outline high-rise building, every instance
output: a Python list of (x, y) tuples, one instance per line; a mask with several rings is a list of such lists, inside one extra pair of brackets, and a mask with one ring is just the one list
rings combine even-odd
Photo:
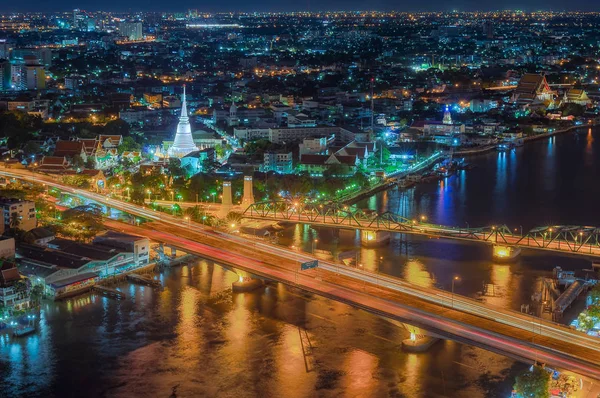
[(38, 64), (32, 65), (25, 65), (24, 68), (22, 83), (24, 82), (24, 89), (29, 90), (42, 90), (46, 88), (46, 79), (45, 70), (43, 66)]
[(180, 158), (198, 149), (194, 143), (191, 131), (191, 127), (187, 111), (185, 85), (183, 87), (183, 101), (180, 118), (178, 123), (173, 145), (169, 148), (168, 153), (170, 157), (176, 157)]
[(72, 29), (77, 30), (81, 30), (85, 27), (85, 23), (86, 15), (82, 13), (80, 9), (73, 9), (73, 14)]
[(46, 78), (44, 66), (37, 62), (36, 56), (27, 55), (21, 60), (14, 60), (11, 66), (11, 84), (14, 89), (21, 90), (41, 90), (46, 88)]
[(119, 30), (120, 35), (128, 37), (129, 40), (140, 40), (143, 38), (142, 31), (142, 22), (120, 22), (117, 26), (118, 32)]
[(24, 60), (26, 56), (31, 56), (35, 57), (38, 63), (48, 67), (52, 66), (52, 50), (48, 48), (29, 48), (26, 47), (22, 48), (16, 48), (12, 49), (11, 54), (11, 59), (18, 61)]
[(10, 57), (10, 53), (12, 49), (13, 45), (10, 43), (5, 40), (7, 39), (0, 39), (0, 59), (9, 59)]
[(483, 33), (488, 39), (492, 39), (494, 36), (494, 26), (492, 22), (490, 21), (485, 21), (482, 26), (482, 31)]
[(11, 82), (12, 78), (11, 73), (11, 65), (9, 61), (5, 59), (0, 59), (0, 90), (9, 90), (11, 87)]

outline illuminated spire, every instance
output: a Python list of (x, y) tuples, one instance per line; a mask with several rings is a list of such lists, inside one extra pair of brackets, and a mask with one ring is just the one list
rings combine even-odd
[(186, 95), (186, 86), (184, 83), (183, 88), (183, 100), (180, 118), (180, 122), (183, 118), (187, 118), (189, 121), (188, 112), (187, 114)]
[(189, 153), (197, 150), (197, 146), (194, 144), (191, 132), (191, 127), (187, 111), (185, 84), (183, 87), (183, 101), (181, 111), (181, 113), (177, 127), (176, 133), (173, 144), (169, 149), (168, 154), (172, 157), (177, 157), (181, 158)]
[(443, 120), (443, 124), (453, 124), (452, 119), (450, 111), (448, 105), (446, 105)]

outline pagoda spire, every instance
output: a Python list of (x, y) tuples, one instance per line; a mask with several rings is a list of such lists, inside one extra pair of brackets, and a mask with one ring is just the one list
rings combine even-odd
[(186, 88), (183, 84), (183, 101), (181, 111), (181, 113), (177, 127), (176, 133), (173, 144), (169, 149), (168, 153), (170, 157), (177, 157), (181, 158), (189, 153), (197, 150), (197, 147), (194, 143), (191, 131), (191, 127), (187, 110), (186, 93)]

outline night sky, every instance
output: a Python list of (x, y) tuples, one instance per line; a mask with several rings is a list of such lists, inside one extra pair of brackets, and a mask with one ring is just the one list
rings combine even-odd
[(504, 2), (495, 0), (431, 0), (424, 2), (417, 2), (413, 0), (319, 0), (282, 1), (278, 0), (229, 0), (225, 1), (219, 0), (180, 0), (173, 2), (169, 2), (154, 0), (105, 0), (101, 2), (94, 0), (31, 0), (26, 2), (4, 1), (0, 8), (0, 12), (13, 11), (63, 11), (79, 8), (91, 11), (165, 11), (182, 12), (192, 8), (207, 12), (232, 11), (299, 11), (346, 10), (447, 11), (457, 10), (462, 11), (483, 11), (505, 9), (520, 9), (526, 11), (546, 10), (561, 11), (579, 10), (584, 11), (600, 11), (600, 2), (591, 0), (571, 0), (567, 2), (563, 0), (509, 0)]

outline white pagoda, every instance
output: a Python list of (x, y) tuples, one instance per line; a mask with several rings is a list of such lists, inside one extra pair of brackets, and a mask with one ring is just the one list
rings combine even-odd
[(184, 84), (183, 99), (181, 113), (177, 127), (173, 145), (169, 148), (168, 153), (169, 157), (174, 157), (181, 158), (190, 153), (197, 150), (197, 146), (194, 144), (191, 132), (191, 127), (187, 111), (185, 88)]

